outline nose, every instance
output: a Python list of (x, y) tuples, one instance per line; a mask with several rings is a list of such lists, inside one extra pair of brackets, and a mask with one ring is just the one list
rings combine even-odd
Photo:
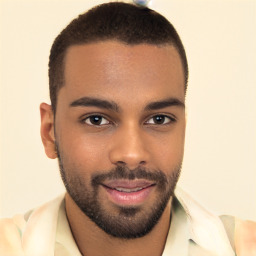
[(149, 158), (149, 153), (147, 149), (147, 145), (145, 136), (141, 128), (131, 124), (118, 128), (113, 137), (112, 142), (111, 148), (109, 152), (109, 158), (112, 164), (125, 166), (131, 169), (134, 169), (142, 165), (147, 165)]

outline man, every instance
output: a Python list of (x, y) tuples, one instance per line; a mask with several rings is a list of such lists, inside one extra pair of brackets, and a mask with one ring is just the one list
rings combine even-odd
[[(0, 246), (2, 255), (120, 255), (235, 255), (234, 250), (239, 255), (253, 255), (253, 243), (248, 223), (236, 222), (236, 232), (234, 218), (225, 216), (221, 219), (212, 215), (202, 208), (181, 190), (175, 189), (181, 169), (184, 148), (185, 126), (185, 96), (187, 87), (188, 71), (186, 55), (181, 41), (173, 26), (163, 17), (152, 10), (122, 3), (112, 3), (99, 6), (80, 16), (69, 24), (56, 39), (52, 47), (49, 65), (49, 71), (51, 106), (45, 103), (41, 103), (41, 134), (46, 153), (49, 158), (58, 158), (61, 175), (67, 191), (65, 198), (61, 197), (32, 211), (2, 223)], [(236, 234), (244, 233), (242, 238)]]

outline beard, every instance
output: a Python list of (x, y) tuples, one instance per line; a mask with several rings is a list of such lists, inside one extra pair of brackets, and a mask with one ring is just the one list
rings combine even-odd
[[(132, 170), (123, 166), (118, 166), (112, 170), (95, 172), (91, 177), (90, 181), (86, 180), (81, 173), (80, 168), (74, 164), (70, 166), (65, 166), (65, 157), (61, 156), (57, 146), (57, 152), (61, 176), (66, 189), (69, 195), (84, 214), (88, 217), (100, 228), (108, 234), (114, 237), (125, 239), (132, 239), (142, 237), (149, 233), (159, 221), (170, 199), (174, 194), (175, 187), (180, 175), (181, 163), (175, 168), (168, 173), (172, 173), (167, 177), (161, 170), (153, 170), (139, 167)], [(142, 179), (154, 182), (155, 186), (156, 196), (150, 206), (146, 207), (142, 205), (136, 206), (127, 206), (115, 205), (110, 208), (106, 204), (105, 199), (101, 200), (99, 191), (102, 183), (108, 180), (118, 180), (120, 179), (129, 180)]]

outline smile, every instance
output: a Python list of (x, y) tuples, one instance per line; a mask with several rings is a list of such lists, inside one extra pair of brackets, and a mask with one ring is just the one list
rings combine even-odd
[(124, 192), (129, 193), (136, 192), (141, 190), (144, 188), (136, 188), (132, 189), (124, 188), (113, 188), (116, 190), (120, 192)]
[(115, 204), (125, 206), (139, 205), (146, 201), (156, 184), (151, 181), (143, 180), (113, 180), (102, 184), (102, 186), (107, 193), (108, 199), (114, 203)]

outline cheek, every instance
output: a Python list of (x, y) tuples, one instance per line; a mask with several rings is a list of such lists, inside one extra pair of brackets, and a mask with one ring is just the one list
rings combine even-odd
[(102, 137), (104, 136), (89, 135), (82, 131), (78, 129), (71, 128), (66, 130), (67, 127), (61, 131), (57, 136), (59, 147), (63, 155), (67, 160), (69, 165), (74, 165), (78, 166), (81, 171), (88, 172), (106, 169), (107, 165), (107, 157), (106, 146), (109, 142), (108, 136)]
[(184, 151), (185, 134), (185, 130), (183, 126), (182, 129), (177, 130), (177, 132), (170, 133), (170, 134), (161, 140), (161, 143), (155, 143), (154, 152), (154, 159), (160, 164), (162, 169), (165, 170), (176, 168), (178, 166), (182, 163)]
[(167, 142), (162, 144), (161, 147), (160, 151), (157, 152), (158, 161), (160, 161), (166, 165), (167, 165), (170, 167), (174, 166), (181, 162), (183, 158), (184, 148), (183, 144), (184, 145), (183, 141), (177, 141), (180, 143), (175, 143), (175, 141), (171, 140), (173, 141)]

